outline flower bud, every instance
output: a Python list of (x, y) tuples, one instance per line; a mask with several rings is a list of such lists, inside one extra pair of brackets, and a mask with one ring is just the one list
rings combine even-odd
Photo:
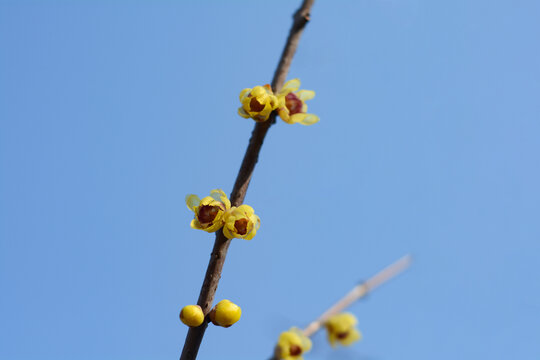
[(241, 315), (241, 308), (237, 305), (226, 299), (219, 302), (212, 310), (209, 315), (210, 319), (214, 325), (225, 327), (229, 327), (235, 323), (240, 319)]
[(320, 118), (316, 115), (307, 113), (307, 107), (306, 100), (310, 100), (315, 96), (315, 92), (310, 90), (299, 90), (300, 84), (300, 79), (294, 79), (289, 81), (284, 84), (282, 89), (277, 94), (279, 102), (277, 111), (279, 116), (287, 123), (292, 124), (299, 123), (303, 125), (311, 125), (317, 123)]
[(224, 223), (223, 233), (228, 239), (237, 238), (241, 238), (247, 240), (252, 240), (260, 226), (260, 218), (254, 214), (253, 208), (246, 204), (236, 207), (232, 207), (223, 215)]
[(223, 225), (223, 216), (225, 212), (231, 208), (231, 204), (225, 193), (220, 189), (215, 189), (211, 191), (210, 195), (201, 199), (196, 195), (192, 194), (186, 196), (186, 204), (190, 210), (194, 212), (195, 216), (191, 223), (191, 228), (203, 230), (207, 232), (214, 232), (220, 229)]
[(192, 327), (197, 327), (201, 325), (204, 321), (204, 314), (201, 307), (198, 305), (187, 305), (181, 310), (180, 315), (180, 320), (186, 325)]
[(242, 90), (239, 97), (242, 105), (238, 110), (239, 115), (245, 118), (251, 118), (258, 122), (267, 121), (272, 111), (278, 107), (278, 98), (273, 93), (270, 85), (265, 85), (263, 86), (255, 86), (253, 89), (249, 88)]

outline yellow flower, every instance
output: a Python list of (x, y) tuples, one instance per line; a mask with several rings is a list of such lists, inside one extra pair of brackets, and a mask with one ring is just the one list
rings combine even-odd
[(199, 197), (193, 194), (186, 196), (186, 204), (190, 210), (194, 212), (195, 216), (191, 223), (191, 227), (209, 232), (214, 232), (220, 229), (223, 225), (223, 217), (225, 212), (231, 208), (231, 204), (225, 193), (221, 189), (216, 189), (211, 191), (210, 195), (201, 200)]
[(240, 319), (241, 315), (241, 308), (237, 305), (226, 299), (224, 299), (218, 303), (210, 313), (209, 317), (214, 325), (225, 327), (229, 327), (235, 323)]
[(342, 313), (333, 316), (329, 318), (325, 324), (327, 331), (328, 339), (332, 347), (336, 347), (336, 341), (343, 345), (347, 346), (361, 339), (361, 333), (354, 327), (357, 323), (357, 319), (353, 314), (347, 313)]
[(224, 214), (224, 222), (223, 233), (228, 239), (239, 238), (247, 240), (251, 240), (255, 235), (260, 226), (260, 218), (254, 214), (253, 208), (248, 205), (241, 205), (238, 207), (233, 207)]
[(204, 319), (204, 315), (202, 309), (199, 305), (187, 305), (181, 310), (180, 315), (180, 320), (186, 325), (193, 327), (198, 327), (203, 323)]
[(310, 350), (312, 345), (311, 340), (306, 336), (303, 333), (299, 328), (293, 327), (289, 331), (281, 332), (276, 349), (276, 354), (280, 359), (287, 360), (301, 360), (303, 359), (302, 355)]
[(299, 123), (303, 125), (311, 125), (316, 123), (320, 120), (319, 117), (313, 114), (307, 114), (307, 106), (305, 101), (311, 99), (315, 96), (315, 92), (310, 90), (298, 90), (300, 86), (300, 79), (292, 79), (284, 84), (283, 88), (277, 93), (280, 103), (277, 111), (282, 120), (290, 124)]
[(239, 115), (245, 118), (251, 118), (258, 122), (264, 122), (268, 119), (272, 111), (278, 107), (279, 100), (273, 93), (269, 84), (262, 86), (255, 86), (253, 89), (249, 88), (242, 90), (239, 96), (242, 105), (238, 110)]

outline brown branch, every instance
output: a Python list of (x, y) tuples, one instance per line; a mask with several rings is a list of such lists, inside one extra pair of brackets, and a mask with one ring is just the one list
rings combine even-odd
[[(269, 128), (275, 121), (275, 112), (268, 120), (255, 125), (230, 197), (231, 202), (233, 206), (239, 206), (244, 200), (264, 139)], [(216, 238), (197, 304), (202, 308), (205, 315), (210, 312), (220, 278), (227, 253), (231, 240), (227, 239), (221, 230), (216, 233)], [(309, 16), (314, 0), (304, 0), (301, 6), (294, 14), (292, 26), (272, 81), (272, 87), (274, 91), (280, 89), (285, 81), (303, 30), (309, 20)], [(189, 329), (185, 341), (180, 360), (191, 360), (196, 359), (198, 351), (208, 324), (207, 320), (201, 326)]]

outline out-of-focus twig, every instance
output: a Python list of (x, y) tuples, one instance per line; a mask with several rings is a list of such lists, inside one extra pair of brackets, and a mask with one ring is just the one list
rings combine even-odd
[(410, 255), (406, 255), (382, 270), (366, 281), (354, 287), (353, 289), (337, 302), (333, 305), (314, 321), (307, 326), (303, 331), (306, 336), (310, 337), (319, 330), (330, 317), (341, 312), (353, 303), (363, 297), (374, 289), (391, 279), (406, 269), (410, 265), (412, 258)]
[[(355, 302), (379, 286), (390, 280), (408, 268), (411, 263), (412, 259), (411, 255), (406, 255), (388, 266), (364, 282), (356, 286), (352, 289), (342, 298), (328, 309), (321, 315), (307, 326), (303, 331), (305, 336), (310, 337), (314, 335), (325, 323), (330, 317), (340, 313)], [(279, 360), (280, 349), (276, 345), (273, 356), (268, 360)]]

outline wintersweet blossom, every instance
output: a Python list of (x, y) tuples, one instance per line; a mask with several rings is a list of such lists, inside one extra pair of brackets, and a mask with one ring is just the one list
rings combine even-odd
[(191, 223), (191, 227), (209, 232), (214, 232), (220, 229), (223, 225), (223, 219), (225, 212), (231, 208), (231, 204), (225, 193), (220, 189), (215, 189), (210, 192), (210, 196), (205, 197), (201, 199), (196, 195), (191, 194), (186, 197), (186, 204), (190, 210), (194, 212), (195, 216)]
[(212, 310), (209, 315), (210, 319), (214, 325), (225, 327), (229, 327), (235, 323), (240, 319), (241, 315), (241, 308), (237, 305), (226, 299), (224, 299), (217, 304)]
[(255, 235), (260, 226), (260, 218), (254, 214), (254, 211), (252, 207), (244, 204), (237, 207), (233, 207), (224, 214), (224, 222), (223, 233), (228, 239), (239, 238), (247, 240), (251, 240)]
[(281, 332), (276, 349), (276, 356), (283, 360), (303, 360), (302, 355), (310, 350), (312, 345), (311, 340), (306, 336), (303, 333), (299, 328), (293, 327), (289, 331)]
[(269, 84), (262, 86), (256, 86), (253, 88), (247, 88), (241, 91), (239, 98), (242, 105), (238, 110), (239, 115), (245, 118), (251, 118), (258, 122), (264, 122), (268, 119), (272, 111), (276, 109), (279, 103), (278, 99), (274, 94)]
[(282, 120), (290, 124), (299, 123), (303, 125), (312, 125), (316, 123), (320, 120), (318, 116), (307, 113), (307, 105), (304, 101), (312, 99), (315, 95), (315, 92), (310, 90), (299, 90), (300, 84), (300, 79), (293, 79), (286, 82), (281, 90), (277, 93), (280, 103), (277, 111)]
[(357, 323), (357, 319), (353, 314), (349, 313), (343, 313), (332, 316), (328, 319), (325, 324), (327, 331), (328, 339), (332, 347), (336, 347), (336, 342), (338, 342), (342, 345), (347, 346), (361, 339), (361, 333), (354, 327)]
[(204, 314), (201, 307), (198, 305), (187, 305), (181, 310), (180, 315), (180, 320), (186, 325), (191, 327), (195, 327), (199, 326), (203, 323), (204, 319)]

